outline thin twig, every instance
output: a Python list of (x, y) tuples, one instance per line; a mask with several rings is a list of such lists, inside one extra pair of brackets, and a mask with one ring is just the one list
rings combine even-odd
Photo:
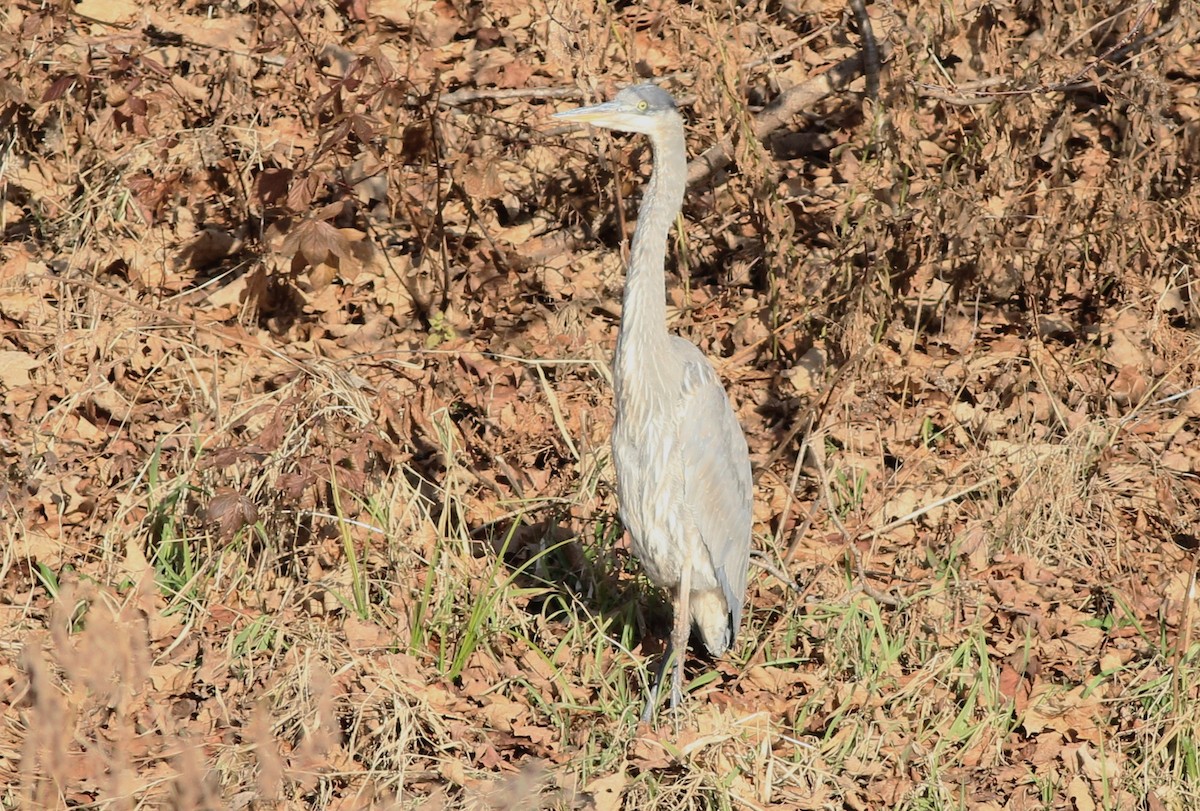
[(824, 464), (823, 455), (814, 443), (806, 443), (810, 456), (817, 468), (822, 491), (822, 496), (825, 501), (829, 517), (846, 542), (846, 549), (851, 559), (862, 590), (878, 603), (899, 609), (904, 606), (904, 600), (880, 590), (871, 584), (864, 569), (861, 557), (855, 545), (858, 538), (853, 537), (838, 515), (827, 471)]
[[(865, 73), (862, 55), (854, 55), (832, 66), (827, 71), (791, 88), (783, 93), (754, 120), (753, 135), (760, 140), (784, 126), (796, 114), (812, 107), (820, 100), (844, 89), (854, 80)], [(688, 184), (695, 184), (704, 180), (730, 163), (732, 159), (733, 140), (727, 136), (688, 164)], [(885, 60), (891, 50), (886, 44), (876, 50)]]
[(462, 89), (440, 96), (437, 100), (438, 105), (444, 107), (454, 107), (477, 101), (494, 100), (565, 98), (578, 96), (580, 92), (577, 87), (549, 87), (545, 88), (485, 89)]
[[(1066, 80), (1050, 84), (1043, 83), (1035, 87), (987, 91), (971, 94), (961, 92), (966, 88), (954, 90), (919, 84), (918, 91), (921, 96), (933, 98), (955, 106), (971, 106), (988, 104), (1007, 97), (1083, 90), (1097, 86), (1097, 80), (1083, 80), (1089, 73), (1101, 71), (1105, 63), (1115, 61), (1146, 44), (1161, 39), (1179, 25), (1179, 17), (1172, 18), (1147, 35), (1133, 39), (1143, 26), (1146, 16), (1155, 4), (1149, 1), (1142, 9), (1131, 28), (1120, 40)], [(993, 77), (985, 81), (992, 83), (999, 83), (1005, 80), (999, 77)]]
[[(783, 506), (780, 512), (779, 537), (776, 541), (776, 547), (782, 538), (798, 483), (799, 474), (812, 437), (812, 430), (805, 430), (805, 437), (797, 454), (795, 463)], [(815, 502), (803, 525), (793, 532), (793, 540), (789, 545), (783, 558), (783, 562), (785, 566), (790, 562), (795, 552), (800, 540), (807, 532), (815, 515), (815, 505), (820, 502)]]
[(1157, 4), (1154, 0), (1148, 0), (1143, 7), (1130, 30), (1120, 40), (1062, 84), (1071, 86), (1093, 70), (1098, 68), (1102, 62), (1107, 60), (1125, 47), (1141, 28), (1149, 11)]
[(897, 609), (901, 608), (906, 604), (903, 599), (881, 591), (871, 584), (863, 567), (861, 557), (853, 542), (846, 545), (853, 562), (861, 587), (866, 594), (878, 603)]
[[(762, 461), (755, 466), (759, 470), (770, 467), (800, 433), (808, 431), (811, 426), (820, 424), (820, 417), (826, 408), (833, 391), (849, 369), (861, 362), (873, 347), (869, 346), (860, 351), (836, 371), (833, 377), (823, 389), (816, 400), (802, 413), (782, 440), (777, 443), (774, 450)], [(803, 459), (797, 459), (798, 463), (802, 463)]]
[(801, 592), (799, 585), (784, 571), (772, 564), (767, 557), (765, 552), (758, 550), (751, 550), (750, 557), (750, 561), (774, 576), (795, 593)]
[(52, 283), (84, 288), (130, 308), (151, 316), (172, 327), (193, 330), (215, 336), (230, 343), (260, 351), (297, 368), (308, 371), (307, 363), (323, 360), (317, 356), (301, 352), (296, 353), (299, 357), (288, 355), (261, 342), (245, 334), (240, 335), (230, 329), (183, 318), (166, 311), (136, 302), (89, 280), (61, 277), (45, 274), (41, 278)]
[(748, 71), (773, 62), (793, 52), (797, 49), (820, 37), (827, 35), (832, 28), (833, 24), (827, 24), (811, 31), (803, 37), (759, 58), (752, 60), (744, 65)]
[(855, 540), (864, 540), (877, 537), (912, 521), (939, 507), (962, 498), (976, 491), (999, 481), (1000, 476), (990, 476), (968, 487), (923, 506), (876, 529), (865, 531), (856, 536)]
[(1188, 691), (1184, 684), (1183, 664), (1191, 644), (1192, 626), (1190, 619), (1191, 607), (1196, 598), (1197, 574), (1200, 563), (1200, 549), (1193, 549), (1187, 589), (1182, 600), (1181, 617), (1176, 635), (1176, 646), (1172, 658), (1171, 673), (1172, 699), (1176, 712), (1182, 712), (1184, 708), (1184, 697)]
[(862, 43), (862, 59), (866, 80), (866, 95), (871, 98), (877, 98), (880, 86), (880, 55), (869, 16), (866, 10), (864, 0), (849, 0), (849, 5), (856, 18)]

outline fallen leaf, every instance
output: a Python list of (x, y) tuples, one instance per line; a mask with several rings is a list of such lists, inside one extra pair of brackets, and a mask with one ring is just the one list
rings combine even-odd
[(25, 352), (13, 350), (0, 350), (0, 386), (10, 389), (29, 385), (32, 381), (29, 372), (41, 365), (41, 361)]
[(72, 6), (74, 13), (97, 22), (113, 25), (122, 25), (132, 22), (140, 11), (141, 6), (133, 0), (82, 0)]
[(620, 772), (604, 777), (596, 779), (587, 784), (586, 790), (591, 794), (597, 811), (619, 811), (622, 807), (622, 798), (628, 779), (624, 772)]

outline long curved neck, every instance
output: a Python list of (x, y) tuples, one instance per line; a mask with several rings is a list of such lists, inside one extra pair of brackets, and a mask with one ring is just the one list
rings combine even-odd
[(682, 206), (687, 176), (686, 145), (681, 118), (673, 117), (651, 136), (653, 152), (653, 171), (640, 208), (637, 225), (632, 240), (624, 296), (622, 318), (617, 347), (617, 366), (621, 367), (631, 348), (636, 346), (639, 353), (663, 357), (654, 351), (667, 340), (664, 266), (669, 230)]

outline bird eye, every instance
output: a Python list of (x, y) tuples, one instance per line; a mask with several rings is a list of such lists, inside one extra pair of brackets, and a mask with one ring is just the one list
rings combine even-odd
[(645, 112), (648, 108), (648, 101), (642, 100), (637, 103), (636, 107), (638, 111)]

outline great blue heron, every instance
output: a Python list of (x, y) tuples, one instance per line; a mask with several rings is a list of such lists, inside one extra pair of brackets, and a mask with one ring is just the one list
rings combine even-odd
[(711, 655), (721, 655), (732, 645), (740, 624), (749, 560), (752, 512), (752, 482), (747, 443), (721, 383), (709, 361), (693, 343), (667, 332), (664, 267), (669, 228), (680, 212), (686, 184), (687, 163), (683, 121), (670, 94), (653, 84), (640, 84), (623, 89), (612, 101), (555, 114), (557, 119), (649, 135), (653, 150), (653, 171), (641, 205), (632, 242), (613, 369), (616, 412), (612, 438), (621, 520), (631, 536), (633, 549), (651, 580), (672, 592), (675, 613), (670, 645), (642, 716), (644, 722), (653, 716), (665, 667), (672, 658), (671, 707), (677, 707), (682, 697), (683, 660), (693, 622)]

